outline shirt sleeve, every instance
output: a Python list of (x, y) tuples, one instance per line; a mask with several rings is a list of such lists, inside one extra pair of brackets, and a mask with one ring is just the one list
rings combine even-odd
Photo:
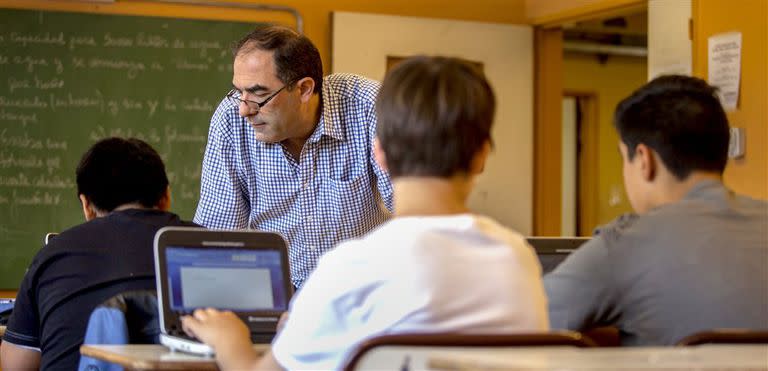
[(20, 288), (2, 341), (26, 348), (40, 351), (40, 331), (36, 295), (34, 290), (34, 285), (31, 281), (34, 274), (31, 269), (25, 276)]
[[(379, 166), (375, 159), (375, 155), (373, 149), (369, 147), (370, 159), (370, 163), (376, 177), (376, 183), (378, 192), (384, 205), (390, 213), (394, 213), (393, 195), (393, 191), (389, 174)], [(377, 119), (375, 109), (375, 105), (372, 105), (368, 113), (369, 131), (369, 142), (372, 146), (376, 137)]]
[(200, 198), (194, 219), (195, 223), (214, 229), (247, 229), (250, 211), (250, 205), (247, 193), (246, 184), (238, 168), (236, 160), (238, 154), (234, 145), (233, 125), (237, 125), (237, 113), (232, 110), (232, 105), (225, 100), (218, 106), (211, 120), (209, 135), (202, 166)]
[(594, 327), (612, 325), (617, 320), (618, 314), (615, 291), (613, 287), (612, 270), (610, 251), (607, 247), (603, 238), (598, 236), (583, 245), (573, 253), (553, 271), (544, 277), (544, 286), (548, 297), (549, 317), (552, 328), (580, 331)]

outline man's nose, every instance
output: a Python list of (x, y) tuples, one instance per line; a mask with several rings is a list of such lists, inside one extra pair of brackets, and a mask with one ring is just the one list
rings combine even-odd
[(256, 110), (252, 109), (248, 104), (244, 102), (240, 102), (239, 107), (239, 113), (241, 117), (245, 117), (252, 116), (256, 113)]

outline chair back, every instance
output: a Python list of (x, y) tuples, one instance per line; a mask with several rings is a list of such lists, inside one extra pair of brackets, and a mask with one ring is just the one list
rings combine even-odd
[[(349, 371), (356, 370), (362, 360), (369, 352), (378, 347), (389, 346), (397, 346), (431, 348), (439, 347), (452, 348), (492, 348), (534, 346), (556, 346), (593, 347), (597, 345), (590, 339), (576, 332), (564, 331), (557, 332), (514, 334), (472, 334), (438, 333), (399, 334), (385, 335), (370, 338), (357, 345), (347, 358), (342, 370)], [(403, 369), (408, 369), (407, 365), (399, 367)]]
[[(113, 345), (132, 344), (158, 344), (160, 331), (158, 316), (156, 291), (152, 290), (139, 290), (121, 293), (107, 300), (94, 309), (89, 318), (84, 340), (84, 344), (109, 344)], [(78, 370), (88, 370), (111, 371), (123, 370), (120, 366), (85, 356), (81, 356)]]
[(679, 341), (676, 345), (681, 346), (689, 346), (707, 344), (768, 344), (768, 329), (715, 329), (697, 333), (688, 336)]

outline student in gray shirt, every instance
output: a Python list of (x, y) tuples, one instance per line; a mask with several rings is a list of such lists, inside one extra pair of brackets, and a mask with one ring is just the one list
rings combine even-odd
[(626, 215), (597, 230), (594, 238), (576, 251), (544, 279), (552, 328), (582, 331), (597, 326), (617, 326), (624, 345), (670, 345), (693, 333), (715, 328), (768, 328), (768, 203), (735, 194), (723, 185), (721, 177), (727, 161), (729, 128), (726, 116), (717, 98), (715, 89), (700, 79), (682, 76), (662, 76), (648, 83), (618, 105), (613, 121), (620, 138), (619, 148), (623, 159), (623, 173), (626, 191), (636, 215)]

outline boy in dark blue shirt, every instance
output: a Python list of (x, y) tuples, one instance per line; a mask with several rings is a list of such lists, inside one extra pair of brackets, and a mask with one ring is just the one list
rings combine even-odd
[(87, 222), (69, 229), (56, 236), (35, 257), (22, 282), (0, 349), (3, 369), (76, 369), (80, 358), (79, 351), (91, 311), (99, 304), (121, 292), (155, 288), (153, 248), (154, 235), (159, 228), (171, 225), (195, 225), (181, 221), (177, 215), (167, 212), (170, 206), (170, 193), (164, 164), (156, 151), (143, 141), (136, 139), (109, 138), (98, 142), (85, 153), (76, 171), (78, 193)]

